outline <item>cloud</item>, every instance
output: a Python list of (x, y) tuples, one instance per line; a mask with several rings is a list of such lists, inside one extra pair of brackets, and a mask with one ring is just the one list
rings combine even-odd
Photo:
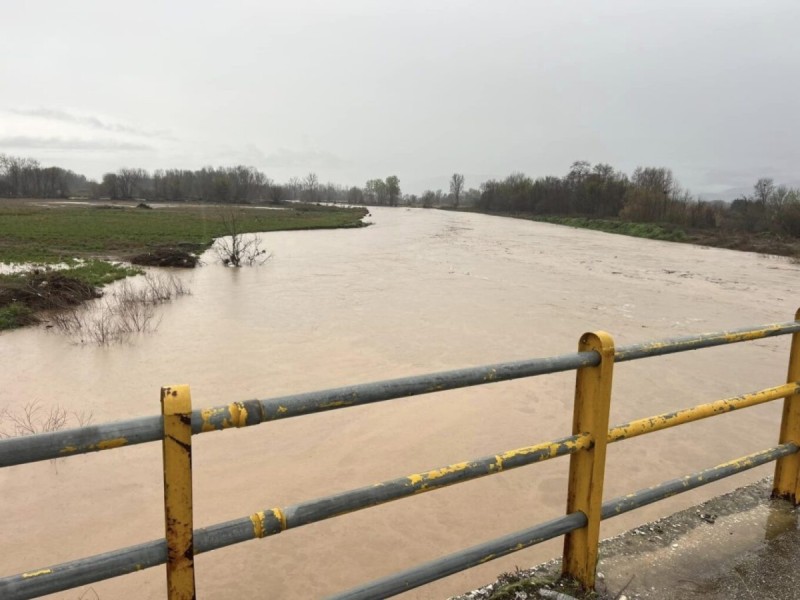
[(128, 142), (110, 139), (89, 139), (54, 137), (12, 136), (0, 137), (0, 148), (23, 149), (56, 150), (113, 151), (146, 151), (153, 150), (153, 147), (145, 144)]
[(350, 161), (331, 153), (319, 150), (292, 150), (285, 148), (281, 148), (269, 154), (265, 154), (254, 148), (250, 148), (251, 152), (259, 155), (258, 160), (262, 167), (285, 168), (335, 168), (344, 167), (350, 165)]
[(47, 108), (25, 109), (13, 108), (7, 110), (12, 114), (80, 125), (99, 130), (116, 133), (131, 134), (144, 137), (163, 138), (168, 137), (168, 133), (161, 131), (150, 131), (137, 128), (129, 125), (107, 121), (91, 115), (81, 115), (58, 109)]

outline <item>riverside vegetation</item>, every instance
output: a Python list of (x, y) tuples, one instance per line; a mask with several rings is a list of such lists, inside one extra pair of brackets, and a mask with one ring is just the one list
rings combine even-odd
[(225, 207), (225, 217), (217, 206), (162, 207), (152, 210), (116, 204), (86, 205), (64, 205), (31, 201), (9, 200), (0, 203), (0, 263), (34, 265), (32, 269), (0, 275), (0, 330), (37, 323), (39, 311), (66, 309), (101, 295), (98, 288), (116, 280), (142, 273), (139, 267), (129, 264), (131, 260), (145, 264), (160, 264), (147, 261), (147, 257), (168, 255), (191, 256), (211, 246), (215, 238), (230, 234), (230, 215), (235, 215), (237, 233), (264, 232), (283, 230), (320, 229), (362, 226), (366, 210), (290, 203), (280, 205), (277, 210), (265, 210), (254, 207)]
[(251, 166), (207, 167), (198, 170), (162, 169), (151, 172), (136, 168), (124, 168), (103, 175), (101, 181), (91, 181), (82, 175), (57, 167), (44, 167), (34, 159), (0, 155), (0, 197), (63, 198), (73, 196), (96, 199), (143, 199), (148, 201), (234, 203), (268, 202), (277, 203), (287, 199), (354, 205), (412, 206), (476, 211), (644, 237), (794, 257), (800, 261), (800, 189), (762, 178), (757, 180), (751, 193), (738, 190), (735, 198), (729, 190), (725, 199), (699, 198), (678, 184), (670, 168), (641, 165), (629, 175), (607, 164), (575, 161), (564, 176), (551, 175), (532, 178), (518, 171), (502, 179), (491, 179), (467, 188), (464, 174), (454, 173), (449, 181), (449, 192), (427, 190), (421, 194), (402, 194), (397, 175), (368, 180), (362, 187), (323, 183), (314, 172), (279, 184)]

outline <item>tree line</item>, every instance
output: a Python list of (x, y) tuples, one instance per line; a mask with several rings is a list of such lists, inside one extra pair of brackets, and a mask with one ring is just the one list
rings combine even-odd
[(0, 197), (27, 197), (50, 198), (64, 198), (69, 196), (73, 190), (81, 190), (88, 189), (89, 183), (85, 176), (77, 174), (72, 171), (58, 167), (43, 167), (36, 159), (9, 156), (0, 153)]
[(315, 172), (278, 184), (256, 168), (248, 166), (206, 167), (197, 170), (161, 169), (151, 172), (137, 168), (124, 168), (104, 174), (99, 183), (60, 167), (42, 167), (37, 160), (0, 155), (0, 197), (64, 198), (77, 195), (93, 198), (181, 202), (246, 203), (277, 203), (288, 200), (365, 205), (468, 209), (492, 213), (540, 216), (572, 216), (667, 224), (700, 229), (716, 229), (784, 234), (800, 237), (800, 190), (775, 183), (772, 179), (762, 178), (757, 181), (752, 192), (731, 202), (699, 200), (679, 185), (670, 169), (663, 167), (637, 167), (630, 176), (606, 164), (575, 161), (565, 175), (532, 178), (522, 173), (513, 173), (503, 179), (489, 179), (476, 188), (466, 188), (464, 175), (455, 172), (449, 180), (449, 192), (427, 190), (421, 194), (403, 194), (397, 175), (368, 180), (363, 187), (321, 183)]
[(293, 177), (286, 183), (275, 182), (255, 167), (240, 165), (229, 167), (204, 167), (198, 170), (176, 169), (159, 169), (152, 172), (139, 168), (124, 168), (104, 174), (99, 182), (58, 167), (43, 167), (34, 159), (0, 155), (0, 198), (67, 198), (73, 196), (87, 197), (93, 199), (162, 201), (179, 202), (247, 203), (279, 202), (289, 200), (367, 205), (397, 206), (403, 200), (399, 178), (395, 175), (367, 181), (364, 187), (347, 187), (332, 183), (322, 183), (313, 171), (304, 177)]
[(800, 237), (800, 189), (779, 185), (769, 178), (758, 179), (752, 192), (731, 202), (699, 200), (679, 185), (670, 169), (661, 167), (637, 167), (630, 177), (609, 165), (600, 163), (593, 166), (585, 161), (576, 161), (564, 177), (549, 176), (534, 179), (516, 172), (501, 180), (490, 180), (482, 184), (480, 196), (476, 199), (475, 208), (482, 211), (509, 214), (513, 213), (547, 216), (575, 216), (620, 219), (625, 221), (669, 224), (698, 229), (713, 229), (784, 234)]

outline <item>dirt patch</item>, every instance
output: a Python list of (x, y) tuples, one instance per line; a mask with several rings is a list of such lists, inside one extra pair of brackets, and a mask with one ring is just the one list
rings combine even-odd
[(84, 301), (100, 297), (100, 292), (93, 286), (85, 282), (58, 272), (35, 271), (26, 275), (10, 277), (0, 283), (0, 307), (16, 304), (21, 304), (33, 311), (59, 309), (77, 305)]
[(17, 328), (38, 323), (37, 311), (63, 310), (77, 305), (87, 300), (97, 298), (102, 295), (96, 287), (84, 281), (53, 271), (37, 271), (28, 273), (0, 277), (0, 330)]
[(136, 255), (130, 258), (131, 263), (136, 265), (162, 267), (193, 268), (197, 266), (199, 262), (198, 256), (184, 248), (176, 247), (162, 247)]

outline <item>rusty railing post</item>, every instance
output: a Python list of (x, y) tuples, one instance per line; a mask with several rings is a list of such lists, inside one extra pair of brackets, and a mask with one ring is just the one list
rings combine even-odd
[(598, 551), (605, 463), (615, 349), (613, 340), (609, 333), (601, 331), (582, 335), (579, 344), (579, 352), (596, 351), (602, 359), (597, 366), (580, 368), (577, 372), (573, 419), (573, 434), (589, 433), (594, 441), (591, 447), (571, 455), (567, 509), (567, 514), (579, 511), (587, 516), (587, 526), (565, 535), (562, 574), (574, 579), (587, 589), (594, 589)]
[(161, 388), (161, 404), (163, 419), (163, 453), (165, 524), (168, 554), (167, 565), (168, 600), (195, 600), (195, 586), (193, 552), (192, 464), (191, 459), (191, 401), (189, 385), (178, 385)]
[[(796, 505), (800, 504), (800, 452), (777, 459), (773, 484), (773, 497), (785, 498)], [(789, 442), (800, 445), (800, 394), (796, 393), (785, 398), (783, 409), (779, 440), (780, 445)], [(787, 382), (795, 382), (800, 381), (800, 332), (795, 332), (792, 336)], [(794, 319), (800, 322), (800, 309), (798, 309)]]

